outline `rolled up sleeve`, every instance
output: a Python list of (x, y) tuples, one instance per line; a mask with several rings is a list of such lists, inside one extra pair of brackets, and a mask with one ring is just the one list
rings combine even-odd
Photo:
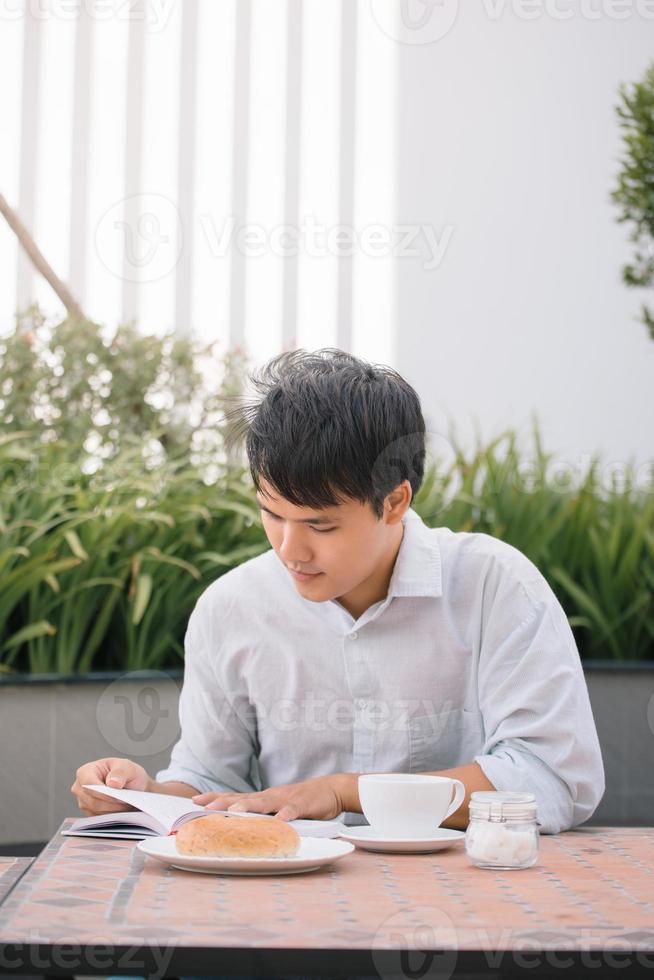
[(536, 593), (527, 590), (511, 575), (505, 577), (490, 602), (482, 636), (478, 670), (479, 704), (484, 718), (485, 740), (481, 753), (474, 759), (497, 790), (532, 791), (537, 798), (539, 822), (544, 833), (557, 833), (587, 821), (598, 805), (606, 788), (600, 747), (578, 651), (566, 615), (548, 583), (538, 574)]
[[(180, 738), (173, 747), (169, 766), (156, 773), (156, 782), (179, 781), (188, 783), (202, 792), (253, 792), (257, 787), (252, 784), (256, 742), (256, 720), (246, 695), (222, 667), (220, 642), (212, 625), (216, 617), (209, 589), (200, 597), (190, 617), (185, 637), (185, 664), (183, 685), (179, 702)], [(228, 616), (222, 619), (223, 629), (227, 628)]]

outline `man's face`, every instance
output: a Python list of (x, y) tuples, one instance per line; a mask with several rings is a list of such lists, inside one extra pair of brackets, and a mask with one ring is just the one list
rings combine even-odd
[[(264, 530), (273, 549), (286, 568), (299, 593), (310, 601), (323, 601), (347, 596), (372, 577), (387, 553), (394, 531), (396, 537), (397, 527), (390, 527), (384, 519), (377, 519), (370, 505), (350, 499), (340, 505), (323, 509), (298, 507), (278, 496), (264, 480), (260, 480), (261, 490), (257, 494)], [(314, 573), (304, 579), (292, 572)]]

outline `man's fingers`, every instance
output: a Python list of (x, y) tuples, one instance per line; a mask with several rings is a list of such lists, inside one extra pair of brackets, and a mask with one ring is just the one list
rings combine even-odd
[(88, 790), (84, 790), (76, 793), (80, 809), (87, 809), (93, 814), (117, 813), (137, 809), (132, 806)]
[(213, 793), (199, 794), (192, 799), (200, 805), (205, 805), (206, 810), (226, 810), (232, 813), (237, 813), (245, 811), (250, 813), (273, 814), (287, 821), (297, 819), (300, 815), (300, 807), (297, 803), (284, 801), (280, 793), (265, 790), (258, 793), (222, 794), (217, 795)]
[(98, 798), (85, 795), (78, 800), (80, 807), (87, 807), (95, 812), (110, 813), (116, 813), (123, 812), (128, 809), (135, 809), (126, 805), (117, 805), (113, 802), (98, 799)]
[(290, 805), (285, 805), (277, 812), (276, 816), (281, 819), (287, 821), (298, 819), (299, 813), (298, 809)]
[(265, 791), (259, 794), (247, 795), (228, 806), (227, 809), (232, 812), (246, 811), (260, 813), (275, 813), (281, 804), (279, 800), (274, 796)]
[(104, 782), (104, 779), (96, 769), (90, 771), (87, 769), (86, 771), (82, 770), (77, 770), (75, 783), (79, 789), (85, 784), (99, 784)]
[[(264, 792), (257, 794), (236, 793), (234, 794), (221, 794), (213, 797), (210, 803), (206, 804), (206, 809), (213, 810), (229, 810), (233, 812), (245, 811), (266, 813), (277, 808), (272, 803), (271, 796)], [(194, 798), (194, 802), (201, 802), (198, 798)]]
[(117, 800), (91, 789), (85, 788), (83, 791), (85, 795), (99, 802), (108, 807), (118, 811), (128, 809), (137, 809), (131, 805), (118, 800)]
[(234, 804), (238, 799), (238, 794), (230, 794), (217, 797), (214, 797), (214, 799), (206, 805), (206, 809), (215, 810), (227, 810), (230, 804)]
[(112, 788), (123, 789), (129, 780), (131, 774), (122, 767), (121, 766), (111, 767), (105, 781), (106, 785)]

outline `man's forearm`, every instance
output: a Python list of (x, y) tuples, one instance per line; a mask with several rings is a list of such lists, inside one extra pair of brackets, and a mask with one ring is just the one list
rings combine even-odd
[(471, 793), (477, 791), (494, 791), (495, 787), (487, 778), (477, 762), (429, 774), (433, 775), (446, 776), (459, 779), (463, 784), (466, 791), (464, 799), (458, 810), (449, 818), (443, 822), (442, 826), (449, 828), (464, 830), (468, 826), (469, 818), (468, 809)]
[(150, 778), (147, 791), (189, 798), (198, 794), (199, 790), (187, 783), (171, 781), (169, 782), (157, 783), (154, 779)]
[[(466, 829), (468, 822), (468, 807), (471, 793), (477, 791), (495, 791), (495, 786), (487, 779), (478, 763), (471, 763), (459, 767), (421, 774), (426, 775), (446, 776), (458, 779), (463, 783), (466, 791), (464, 800), (458, 810), (449, 818), (443, 822), (442, 826), (455, 829)], [(350, 812), (362, 812), (358, 789), (358, 773), (340, 773), (337, 777), (337, 784), (340, 788), (340, 793), (344, 810)]]

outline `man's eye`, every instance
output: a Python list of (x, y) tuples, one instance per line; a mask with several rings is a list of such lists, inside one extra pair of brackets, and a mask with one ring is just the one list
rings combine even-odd
[(312, 527), (311, 530), (315, 531), (317, 533), (329, 533), (332, 531), (336, 530), (336, 528), (322, 529), (320, 529)]

